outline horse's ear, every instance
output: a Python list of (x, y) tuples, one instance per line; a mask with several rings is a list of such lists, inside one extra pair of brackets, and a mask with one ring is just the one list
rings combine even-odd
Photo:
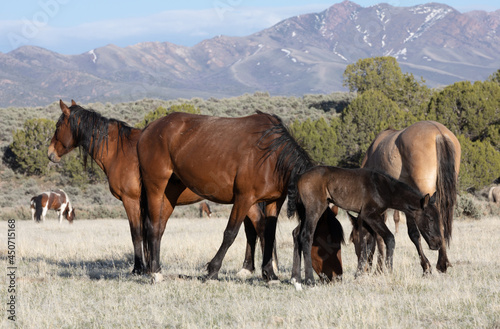
[(71, 106), (75, 106), (78, 104), (73, 100), (71, 100)]
[(60, 102), (60, 107), (63, 113), (68, 116), (70, 115), (70, 111), (68, 107), (66, 105), (61, 99)]
[(430, 195), (428, 194), (426, 194), (421, 200), (421, 208), (424, 209), (427, 207), (431, 199)]

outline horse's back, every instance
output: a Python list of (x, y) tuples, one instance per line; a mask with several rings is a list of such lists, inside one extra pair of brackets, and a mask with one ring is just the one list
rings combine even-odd
[[(261, 178), (266, 173), (273, 174), (265, 165), (254, 165), (265, 157), (265, 148), (269, 144), (267, 137), (265, 141), (259, 142), (264, 132), (278, 123), (273, 116), (261, 113), (239, 118), (224, 118), (176, 112), (153, 122), (143, 131), (138, 144), (139, 159), (142, 170), (150, 175), (161, 175), (153, 178), (168, 178), (173, 171), (188, 188), (192, 189), (197, 194), (216, 202), (229, 203), (234, 202), (234, 191), (232, 187), (240, 180), (249, 180), (258, 173)], [(257, 180), (252, 180), (252, 184), (258, 184)]]

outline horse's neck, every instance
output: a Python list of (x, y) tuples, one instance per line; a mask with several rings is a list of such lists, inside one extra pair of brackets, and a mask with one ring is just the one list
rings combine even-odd
[[(116, 123), (109, 123), (108, 128), (108, 138), (104, 139), (100, 145), (95, 149), (91, 153), (90, 147), (87, 151), (100, 168), (108, 175), (108, 169), (114, 161), (116, 155), (116, 151), (118, 148), (118, 144), (123, 145), (123, 141), (120, 139), (127, 139), (123, 136), (120, 136), (118, 130), (119, 128)], [(110, 135), (115, 137), (109, 137)]]

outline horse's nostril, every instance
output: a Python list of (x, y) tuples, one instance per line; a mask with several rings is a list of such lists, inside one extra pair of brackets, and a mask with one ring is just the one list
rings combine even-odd
[(48, 156), (49, 160), (53, 162), (57, 162), (57, 158), (55, 154), (54, 153), (50, 153)]

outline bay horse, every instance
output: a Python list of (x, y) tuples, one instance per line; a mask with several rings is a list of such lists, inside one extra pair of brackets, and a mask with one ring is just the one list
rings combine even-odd
[(45, 217), (48, 210), (54, 210), (58, 213), (59, 222), (62, 223), (63, 217), (67, 219), (71, 224), (75, 217), (75, 211), (71, 204), (69, 198), (65, 192), (61, 188), (53, 191), (45, 192), (31, 198), (30, 207), (32, 215), (32, 220), (37, 221), (35, 222), (45, 221)]
[(286, 197), (288, 185), (296, 176), (312, 165), (310, 157), (291, 136), (279, 117), (260, 112), (246, 117), (236, 118), (223, 118), (176, 112), (152, 122), (143, 130), (138, 143), (138, 152), (141, 175), (146, 192), (149, 216), (145, 220), (145, 231), (151, 260), (149, 268), (154, 276), (160, 277), (160, 243), (168, 220), (182, 193), (188, 189), (208, 200), (219, 203), (233, 205), (220, 248), (207, 267), (207, 279), (216, 279), (226, 252), (233, 242), (250, 208), (260, 202), (266, 202), (265, 210), (266, 222), (264, 235), (265, 241), (262, 268), (262, 275), (265, 280), (278, 280), (272, 265), (272, 251), (274, 244), (277, 218)]
[[(322, 282), (327, 282), (340, 281), (343, 273), (341, 253), (341, 244), (344, 244), (343, 227), (336, 217), (338, 213), (338, 206), (334, 205), (330, 205), (323, 213), (320, 217), (314, 230), (313, 242), (311, 248), (311, 255), (312, 267), (317, 274)], [(300, 223), (291, 234), (295, 238), (299, 233), (301, 227)]]
[[(401, 130), (388, 129), (378, 134), (368, 149), (362, 163), (362, 167), (381, 171), (411, 186), (423, 194), (436, 194), (436, 204), (439, 211), (439, 222), (442, 242), (436, 266), (437, 270), (444, 273), (450, 265), (446, 251), (451, 238), (454, 207), (456, 203), (457, 188), (461, 154), (461, 146), (455, 135), (442, 124), (434, 121), (421, 121)], [(409, 237), (416, 247), (424, 274), (431, 273), (431, 266), (422, 249), (419, 230), (411, 213), (405, 212)]]
[[(70, 108), (61, 99), (60, 106), (62, 113), (56, 125), (55, 131), (48, 149), (48, 156), (51, 161), (58, 163), (64, 155), (79, 147), (83, 150), (84, 155), (89, 155), (104, 172), (108, 179), (109, 189), (113, 196), (122, 202), (128, 218), (134, 250), (134, 263), (133, 274), (141, 274), (147, 272), (145, 265), (147, 256), (143, 247), (143, 218), (146, 214), (141, 211), (141, 199), (142, 192), (137, 152), (137, 143), (142, 131), (136, 128), (131, 127), (123, 121), (107, 118), (92, 110), (85, 109), (72, 100)], [(179, 197), (178, 205), (187, 205), (201, 201), (203, 198), (197, 195), (187, 188)], [(252, 215), (250, 225), (258, 226), (262, 224), (253, 221), (262, 219)], [(253, 263), (246, 260), (247, 263)]]
[(199, 217), (202, 218), (203, 216), (203, 214), (205, 214), (210, 218), (212, 214), (211, 210), (207, 202), (203, 201), (205, 202), (201, 202), (199, 206)]
[[(392, 272), (393, 254), (395, 243), (394, 236), (386, 226), (382, 215), (389, 208), (407, 212), (412, 215), (424, 237), (431, 249), (438, 249), (441, 244), (441, 238), (438, 217), (438, 210), (434, 204), (435, 196), (423, 195), (408, 185), (383, 173), (363, 168), (353, 169), (348, 169), (326, 166), (316, 166), (300, 175), (295, 185), (291, 187), (288, 197), (288, 215), (298, 214), (300, 221), (300, 230), (294, 231), (294, 247), (292, 277), (292, 283), (301, 283), (301, 256), (304, 256), (305, 280), (306, 284), (314, 284), (311, 255), (312, 239), (318, 220), (330, 202), (347, 211), (352, 211), (359, 214), (358, 219), (361, 223), (365, 222), (378, 234), (382, 237), (386, 246), (386, 260), (385, 264), (388, 270)], [(364, 266), (367, 260), (363, 258), (360, 264)], [(363, 269), (358, 266), (358, 273)]]

